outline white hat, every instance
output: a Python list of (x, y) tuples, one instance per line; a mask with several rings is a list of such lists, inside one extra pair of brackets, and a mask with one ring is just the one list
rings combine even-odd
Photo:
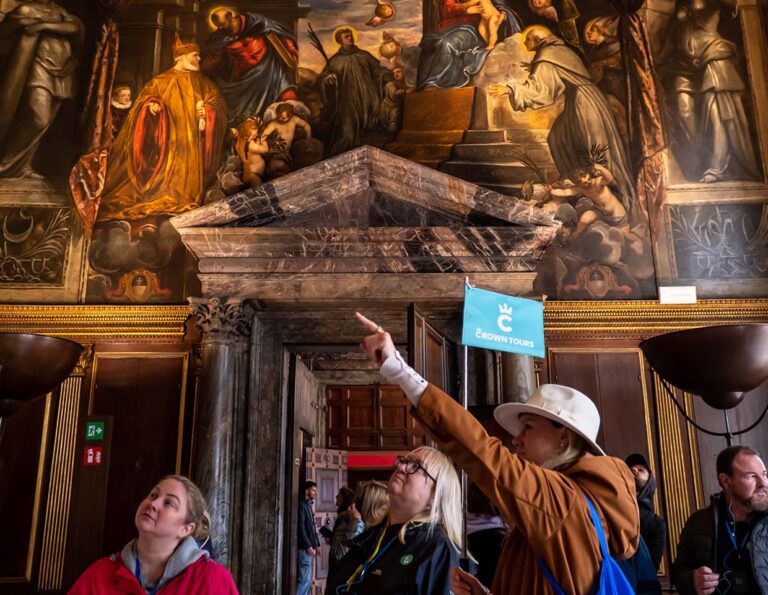
[(526, 413), (541, 416), (561, 424), (572, 430), (586, 440), (591, 450), (600, 455), (605, 455), (604, 451), (597, 445), (596, 440), (600, 424), (600, 415), (593, 401), (582, 393), (572, 388), (555, 384), (545, 384), (538, 387), (526, 403), (509, 403), (498, 406), (494, 411), (494, 418), (506, 431), (516, 436), (520, 430), (520, 423), (519, 416)]

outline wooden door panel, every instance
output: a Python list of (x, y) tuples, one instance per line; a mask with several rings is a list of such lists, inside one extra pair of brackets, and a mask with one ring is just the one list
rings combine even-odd
[[(112, 443), (121, 447), (113, 449), (109, 466), (105, 515), (110, 521), (104, 525), (103, 553), (108, 554), (120, 550), (125, 543), (135, 536), (133, 512), (152, 487), (154, 481), (176, 470), (177, 450), (180, 444), (180, 417), (184, 411), (182, 390), (186, 354), (156, 355), (133, 357), (125, 355), (97, 354), (97, 364), (89, 415), (110, 416), (114, 419)], [(151, 415), (146, 413), (151, 406)]]
[(635, 452), (644, 453), (647, 457), (648, 443), (648, 433), (645, 422), (646, 417), (643, 386), (640, 376), (640, 360), (638, 352), (617, 352), (615, 353), (601, 353), (597, 355), (599, 378), (599, 408), (601, 416), (602, 443), (606, 451), (623, 459), (628, 455)]
[(409, 413), (410, 403), (400, 388), (395, 386), (368, 385), (348, 386), (330, 385), (326, 390), (327, 447), (332, 448), (342, 448), (350, 450), (406, 450), (426, 443), (425, 433), (415, 422)]
[(424, 378), (454, 397), (458, 397), (457, 369), (455, 364), (456, 352), (455, 344), (431, 324), (415, 305), (411, 304), (408, 309), (408, 348), (409, 364)]

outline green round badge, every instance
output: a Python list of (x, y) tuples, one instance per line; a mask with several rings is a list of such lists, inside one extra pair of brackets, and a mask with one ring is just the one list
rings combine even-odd
[(406, 566), (410, 564), (413, 560), (413, 556), (414, 555), (408, 554), (401, 556), (400, 561), (401, 565)]

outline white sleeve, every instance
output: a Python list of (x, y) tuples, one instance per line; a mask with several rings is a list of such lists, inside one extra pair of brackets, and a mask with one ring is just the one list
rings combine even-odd
[(387, 382), (398, 385), (404, 392), (413, 405), (417, 407), (420, 397), (427, 390), (428, 382), (423, 378), (405, 362), (399, 352), (396, 352), (394, 356), (388, 357), (381, 366), (380, 372)]

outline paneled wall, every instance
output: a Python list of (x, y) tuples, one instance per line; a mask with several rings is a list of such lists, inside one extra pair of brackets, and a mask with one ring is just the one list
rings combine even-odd
[(329, 447), (346, 450), (410, 450), (426, 443), (426, 434), (408, 413), (410, 404), (401, 390), (394, 386), (370, 385), (327, 385), (326, 390), (327, 428), (327, 443)]
[[(191, 418), (194, 382), (190, 382), (191, 345), (184, 342), (184, 322), (189, 310), (185, 307), (152, 308), (96, 308), (0, 306), (0, 331), (26, 331), (66, 337), (86, 345), (82, 358), (68, 379), (55, 392), (25, 404), (18, 413), (4, 419), (5, 432), (0, 440), (0, 529), (5, 538), (0, 546), (0, 594), (18, 594), (66, 590), (87, 565), (104, 555), (115, 552), (136, 535), (133, 520), (135, 508), (158, 478), (168, 473), (188, 472)], [(105, 421), (104, 439), (85, 442), (85, 419), (97, 419)], [(100, 448), (99, 465), (85, 466), (85, 449), (92, 447)], [(46, 362), (29, 362), (39, 366)]]

